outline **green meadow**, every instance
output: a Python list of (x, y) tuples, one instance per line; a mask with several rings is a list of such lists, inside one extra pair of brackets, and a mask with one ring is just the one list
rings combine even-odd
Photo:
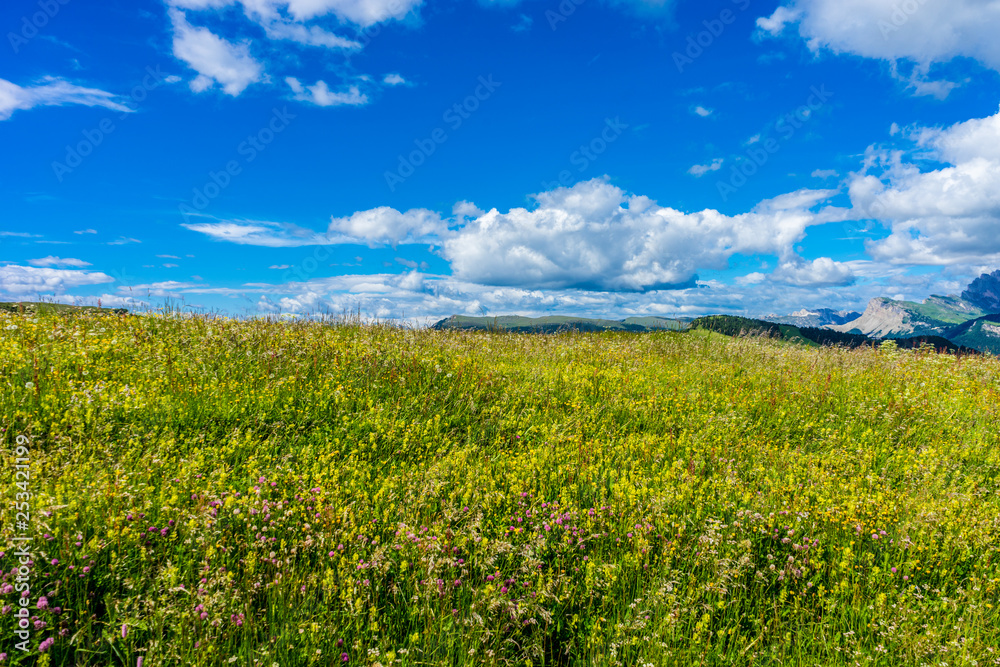
[[(6, 665), (379, 666), (1000, 665), (1000, 365), (996, 358), (870, 347), (849, 350), (706, 332), (524, 334), (403, 329), (368, 325), (46, 312), (0, 312), (0, 439), (3, 443), (0, 647)], [(19, 637), (22, 581), (29, 583), (26, 640)]]

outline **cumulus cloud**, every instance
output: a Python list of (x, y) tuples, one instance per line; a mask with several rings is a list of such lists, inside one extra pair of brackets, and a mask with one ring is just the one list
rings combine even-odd
[[(456, 279), (472, 283), (540, 289), (577, 288), (611, 291), (645, 291), (693, 286), (701, 269), (723, 269), (734, 254), (774, 254), (788, 262), (797, 261), (793, 249), (809, 226), (846, 219), (846, 211), (825, 204), (837, 190), (802, 190), (766, 200), (747, 213), (729, 217), (711, 209), (691, 214), (660, 206), (647, 197), (628, 194), (601, 178), (534, 195), (535, 205), (531, 210), (523, 208), (484, 211), (469, 202), (458, 203), (450, 220), (431, 210), (415, 209), (402, 212), (385, 206), (332, 219), (325, 235), (280, 223), (245, 221), (221, 221), (182, 225), (217, 240), (241, 244), (275, 247), (355, 243), (373, 246), (421, 243), (431, 246), (449, 263)], [(790, 278), (804, 283), (806, 279), (797, 275)], [(829, 276), (815, 283), (831, 283)]]
[(237, 96), (251, 84), (260, 81), (263, 76), (263, 66), (250, 55), (248, 43), (234, 44), (213, 33), (208, 28), (191, 26), (183, 12), (172, 8), (169, 12), (174, 29), (173, 44), (173, 54), (198, 73), (197, 77), (190, 82), (191, 89), (196, 92), (203, 92), (217, 83), (227, 95)]
[(339, 236), (345, 240), (355, 240), (371, 245), (397, 245), (403, 243), (433, 242), (437, 238), (442, 237), (448, 233), (447, 223), (437, 213), (424, 209), (413, 209), (404, 213), (388, 207), (379, 207), (371, 210), (357, 212), (348, 217), (333, 218), (328, 228), (328, 237), (335, 237)]
[(946, 165), (939, 168), (922, 171), (918, 165), (906, 159), (904, 151), (872, 147), (867, 152), (863, 169), (849, 178), (849, 195), (858, 214), (879, 220), (890, 229), (890, 236), (868, 243), (868, 251), (874, 260), (898, 264), (937, 265), (988, 265), (1000, 262), (1000, 155), (1000, 114), (962, 122), (946, 128), (914, 128), (908, 135), (923, 158), (931, 157)]
[(369, 99), (366, 95), (360, 92), (358, 86), (351, 86), (345, 91), (331, 91), (326, 82), (321, 80), (311, 86), (303, 86), (295, 77), (287, 77), (286, 82), (290, 87), (296, 100), (307, 102), (321, 107), (347, 105), (358, 106), (367, 104)]
[(804, 287), (827, 286), (840, 286), (852, 284), (856, 279), (855, 273), (850, 266), (844, 263), (835, 261), (827, 257), (821, 257), (811, 261), (796, 259), (782, 263), (769, 278), (775, 282)]
[(927, 79), (930, 66), (960, 57), (973, 58), (989, 68), (1000, 71), (1000, 41), (996, 37), (1000, 32), (1000, 3), (981, 0), (953, 0), (949, 2), (881, 0), (792, 0), (769, 16), (757, 19), (759, 34), (775, 36), (796, 25), (799, 34), (814, 52), (822, 49), (892, 62), (906, 61), (914, 65), (908, 76), (894, 70), (899, 78), (906, 80), (917, 94), (928, 94), (942, 97), (955, 85), (950, 82), (934, 82)]
[(40, 106), (57, 106), (72, 105), (97, 106), (125, 113), (133, 111), (123, 103), (124, 98), (102, 90), (79, 86), (60, 78), (50, 76), (42, 78), (37, 84), (23, 87), (4, 79), (0, 79), (0, 121), (7, 120), (18, 110), (26, 110)]
[(843, 218), (844, 212), (829, 207), (817, 213), (811, 210), (835, 194), (829, 190), (804, 190), (762, 202), (751, 212), (729, 217), (711, 209), (691, 214), (660, 206), (647, 197), (630, 195), (603, 180), (597, 179), (534, 196), (539, 205), (533, 211), (518, 207), (504, 214), (494, 209), (460, 227), (443, 241), (442, 256), (449, 261), (456, 278), (483, 284), (529, 286), (537, 288), (586, 288), (613, 291), (642, 291), (691, 285), (700, 269), (723, 269), (733, 254), (776, 254), (788, 258), (808, 226)]
[(60, 293), (66, 290), (83, 286), (114, 282), (113, 278), (101, 272), (14, 265), (0, 266), (0, 292), (12, 295), (19, 295), (53, 293)]

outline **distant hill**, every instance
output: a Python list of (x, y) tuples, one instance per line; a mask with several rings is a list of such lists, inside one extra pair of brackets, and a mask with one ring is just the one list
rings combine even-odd
[(0, 311), (30, 314), (43, 313), (58, 313), (62, 314), (71, 313), (124, 314), (128, 314), (128, 310), (124, 308), (100, 308), (92, 306), (79, 306), (42, 302), (0, 302)]
[(764, 335), (795, 343), (811, 345), (857, 347), (879, 345), (887, 340), (892, 340), (902, 349), (915, 349), (925, 345), (931, 345), (940, 352), (948, 352), (968, 354), (976, 354), (977, 350), (957, 344), (941, 336), (920, 336), (903, 338), (883, 339), (874, 338), (862, 335), (835, 331), (825, 328), (802, 328), (760, 320), (724, 315), (715, 315), (696, 319), (691, 322), (691, 329), (704, 329), (731, 336), (746, 335)]
[(474, 317), (454, 315), (433, 324), (432, 328), (441, 330), (452, 329), (530, 333), (553, 333), (567, 331), (599, 332), (604, 331), (620, 331), (643, 332), (665, 330), (681, 331), (687, 328), (687, 323), (681, 320), (657, 317), (636, 317), (620, 320), (593, 319), (564, 316), (552, 316), (536, 318), (518, 316)]
[(808, 344), (807, 340), (801, 335), (801, 331), (795, 326), (736, 316), (724, 315), (714, 315), (695, 319), (690, 325), (691, 329), (701, 329), (711, 331), (729, 336), (752, 335), (764, 336)]
[(991, 314), (964, 323), (948, 331), (947, 338), (959, 344), (1000, 355), (1000, 314)]
[(837, 311), (827, 308), (808, 310), (804, 309), (784, 316), (774, 315), (766, 315), (762, 318), (767, 321), (783, 324), (788, 324), (800, 327), (823, 327), (827, 325), (841, 325), (861, 317), (861, 313), (850, 311)]

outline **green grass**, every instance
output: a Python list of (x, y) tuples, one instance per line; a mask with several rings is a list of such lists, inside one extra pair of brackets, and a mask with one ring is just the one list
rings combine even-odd
[[(883, 349), (812, 348), (751, 337), (731, 338), (706, 331), (539, 336), (196, 318), (0, 313), (0, 412), (6, 480), (2, 487), (5, 584), (13, 584), (15, 522), (17, 437), (28, 438), (32, 604), (45, 595), (26, 654), (16, 650), (12, 610), (0, 614), (0, 638), (9, 664), (34, 665), (231, 665), (941, 665), (996, 665), (1000, 637), (997, 598), (1000, 576), (998, 360)], [(2, 587), (3, 604), (17, 607), (18, 593)]]

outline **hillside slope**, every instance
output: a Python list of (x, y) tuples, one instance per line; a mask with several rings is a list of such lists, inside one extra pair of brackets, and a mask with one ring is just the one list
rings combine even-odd
[(758, 335), (811, 346), (839, 346), (853, 348), (878, 346), (887, 340), (893, 340), (898, 347), (905, 349), (916, 349), (928, 344), (939, 352), (947, 352), (967, 354), (974, 354), (978, 351), (970, 346), (963, 346), (941, 336), (923, 335), (902, 338), (880, 339), (859, 334), (834, 331), (829, 328), (802, 328), (760, 320), (724, 315), (715, 315), (696, 319), (690, 324), (693, 330), (703, 329), (730, 336)]
[(522, 333), (552, 333), (566, 331), (597, 332), (608, 331), (621, 331), (642, 332), (662, 330), (670, 330), (679, 331), (687, 328), (687, 324), (680, 320), (657, 317), (636, 317), (620, 320), (593, 319), (564, 316), (553, 316), (534, 318), (520, 316), (476, 317), (454, 315), (434, 324), (431, 328), (439, 330), (452, 329), (487, 331), (502, 331)]
[(947, 332), (947, 338), (958, 344), (994, 354), (1000, 355), (1000, 314), (990, 314), (962, 324)]

